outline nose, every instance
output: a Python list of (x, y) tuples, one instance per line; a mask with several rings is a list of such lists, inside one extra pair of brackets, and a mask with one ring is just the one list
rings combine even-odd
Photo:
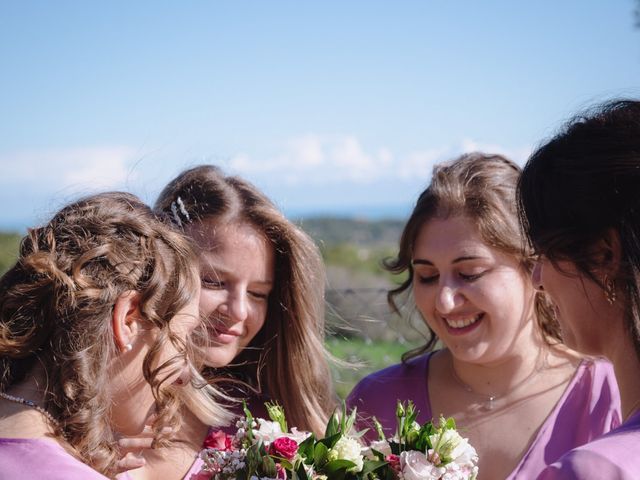
[(544, 289), (542, 283), (542, 264), (538, 259), (534, 264), (534, 266), (531, 274), (531, 278), (533, 286), (536, 290), (543, 291)]
[(446, 284), (445, 285), (441, 285), (437, 293), (436, 300), (436, 308), (439, 313), (444, 314), (450, 313), (452, 311), (463, 302), (462, 296), (455, 286)]
[(221, 313), (225, 314), (233, 322), (240, 322), (246, 320), (248, 313), (248, 300), (245, 292), (230, 292), (227, 296), (227, 298), (220, 308)]

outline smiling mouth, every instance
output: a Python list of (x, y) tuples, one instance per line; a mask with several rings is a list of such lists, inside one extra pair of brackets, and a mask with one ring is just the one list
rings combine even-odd
[(442, 317), (445, 322), (450, 329), (461, 330), (469, 327), (475, 324), (483, 318), (484, 314), (481, 313), (474, 316), (471, 316), (464, 318), (451, 319), (446, 317)]

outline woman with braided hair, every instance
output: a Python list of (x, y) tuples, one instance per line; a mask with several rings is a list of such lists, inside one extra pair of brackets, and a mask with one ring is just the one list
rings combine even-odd
[[(105, 193), (82, 199), (63, 208), (45, 226), (31, 229), (22, 241), (18, 261), (0, 280), (0, 479), (85, 479), (113, 478), (121, 467), (117, 442), (120, 435), (137, 435), (142, 431), (149, 416), (154, 414), (153, 431), (154, 443), (161, 446), (170, 440), (171, 432), (179, 427), (181, 402), (175, 384), (183, 384), (191, 368), (186, 360), (189, 334), (199, 324), (198, 303), (200, 284), (196, 260), (188, 242), (182, 235), (160, 221), (152, 211), (133, 195), (122, 193)], [(225, 419), (225, 411), (213, 403), (210, 410)]]

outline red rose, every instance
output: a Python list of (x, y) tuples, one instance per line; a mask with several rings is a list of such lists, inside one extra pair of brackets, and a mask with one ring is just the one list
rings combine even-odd
[(298, 445), (296, 441), (290, 438), (286, 437), (280, 437), (273, 441), (270, 446), (270, 454), (291, 460), (296, 454), (298, 449)]
[(228, 435), (221, 430), (219, 430), (214, 432), (210, 431), (203, 443), (203, 448), (208, 449), (214, 449), (222, 451), (226, 451), (233, 450), (232, 437)]

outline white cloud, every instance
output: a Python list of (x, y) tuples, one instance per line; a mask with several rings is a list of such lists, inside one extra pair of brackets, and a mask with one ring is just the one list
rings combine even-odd
[(3, 174), (0, 184), (6, 184), (15, 185), (19, 183), (27, 183), (31, 186), (42, 185), (51, 190), (57, 190), (75, 187), (80, 187), (84, 189), (88, 186), (101, 189), (120, 187), (132, 179), (131, 164), (135, 159), (135, 152), (133, 148), (118, 146), (103, 147), (27, 150), (5, 153), (0, 155), (0, 163), (3, 167)]
[(401, 156), (395, 155), (388, 147), (366, 148), (354, 135), (328, 135), (308, 134), (285, 141), (279, 151), (270, 158), (256, 160), (246, 153), (236, 155), (229, 163), (230, 168), (239, 174), (254, 178), (267, 175), (289, 185), (313, 185), (349, 182), (361, 184), (367, 184), (386, 179), (408, 182), (427, 182), (434, 164), (452, 159), (461, 154), (477, 150), (504, 154), (522, 164), (530, 152), (530, 148), (510, 149), (498, 145), (482, 144), (470, 139), (463, 139), (458, 144), (437, 146), (433, 148), (411, 152)]

